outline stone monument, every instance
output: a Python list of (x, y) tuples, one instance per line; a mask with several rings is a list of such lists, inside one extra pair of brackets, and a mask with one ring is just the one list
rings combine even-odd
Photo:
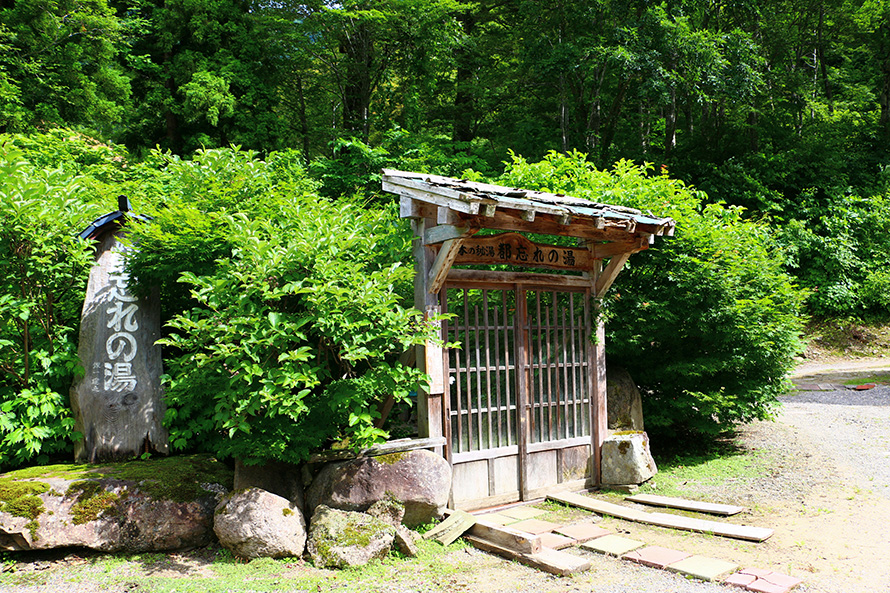
[(124, 253), (129, 248), (121, 240), (125, 235), (124, 226), (129, 219), (147, 219), (137, 215), (128, 215), (129, 201), (121, 195), (118, 210), (97, 219), (79, 236), (96, 242), (96, 262), (90, 273), (81, 319), (78, 354), (85, 373), (76, 379), (69, 393), (76, 421), (75, 428), (84, 438), (75, 444), (76, 461), (93, 462), (128, 459), (147, 453), (168, 453), (168, 434), (162, 424), (165, 408), (160, 381), (162, 371), (161, 348), (154, 343), (160, 336), (160, 309), (156, 290), (149, 298), (139, 298), (131, 291), (128, 276), (124, 269)]

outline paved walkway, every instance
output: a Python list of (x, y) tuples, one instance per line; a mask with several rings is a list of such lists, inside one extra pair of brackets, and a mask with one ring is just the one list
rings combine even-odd
[(584, 521), (565, 526), (538, 519), (549, 512), (532, 506), (522, 505), (476, 516), (489, 523), (505, 526), (530, 535), (538, 535), (544, 547), (560, 550), (575, 547), (588, 551), (612, 556), (649, 567), (673, 571), (692, 578), (731, 585), (757, 593), (786, 593), (801, 583), (800, 579), (770, 570), (757, 568), (741, 568), (735, 563), (653, 545), (648, 545), (644, 542), (620, 536), (596, 525), (593, 521)]

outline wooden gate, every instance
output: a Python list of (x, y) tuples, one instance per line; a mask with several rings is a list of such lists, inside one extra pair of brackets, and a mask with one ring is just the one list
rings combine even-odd
[(457, 508), (471, 508), (539, 497), (552, 490), (564, 488), (579, 489), (590, 485), (591, 474), (592, 374), (591, 311), (589, 290), (572, 291), (532, 288), (521, 285), (479, 289), (447, 285), (442, 297), (443, 309), (455, 315), (444, 326), (446, 341), (461, 345), (447, 350), (447, 391), (445, 417), (446, 454), (454, 468), (453, 504)]

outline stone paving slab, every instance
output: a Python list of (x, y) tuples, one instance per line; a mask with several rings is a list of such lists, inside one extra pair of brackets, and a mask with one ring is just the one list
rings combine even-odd
[(669, 565), (690, 557), (692, 554), (659, 546), (647, 546), (642, 548), (632, 551), (622, 556), (623, 559), (650, 567), (663, 569)]
[(691, 577), (706, 581), (717, 581), (722, 580), (728, 575), (738, 570), (738, 565), (731, 562), (698, 555), (694, 555), (667, 566), (667, 570), (675, 572)]
[(584, 543), (581, 547), (587, 550), (614, 556), (621, 556), (638, 548), (644, 546), (643, 542), (611, 534)]
[(510, 517), (519, 520), (531, 519), (548, 513), (548, 511), (528, 506), (519, 506), (500, 510), (497, 513), (506, 517)]
[(554, 523), (537, 519), (527, 519), (516, 523), (511, 524), (510, 528), (535, 535), (553, 531), (559, 528), (559, 524)]
[(798, 585), (802, 583), (802, 580), (782, 573), (778, 573), (767, 569), (751, 568), (747, 568), (730, 575), (724, 582), (727, 584), (734, 585), (756, 593), (786, 593)]
[(558, 533), (576, 540), (581, 543), (613, 533), (608, 530), (591, 523), (580, 523), (561, 527), (555, 530)]
[(570, 537), (568, 537), (555, 533), (546, 532), (539, 535), (541, 546), (558, 550), (575, 545), (578, 541)]
[(518, 520), (512, 517), (506, 516), (499, 512), (476, 515), (478, 520), (486, 522), (493, 525), (504, 526), (517, 522)]

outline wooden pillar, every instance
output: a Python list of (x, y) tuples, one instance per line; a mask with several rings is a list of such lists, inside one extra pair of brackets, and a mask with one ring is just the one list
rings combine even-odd
[[(422, 388), (418, 388), (418, 431), (420, 437), (443, 437), (443, 428), (444, 366), (443, 352), (441, 346), (428, 342), (424, 345), (417, 346), (416, 357), (418, 369), (431, 376), (431, 384), (428, 391)], [(415, 294), (415, 308), (424, 313), (424, 318), (428, 319), (441, 313), (437, 294), (429, 292), (429, 274), (436, 257), (435, 251), (424, 244), (424, 233), (425, 229), (436, 225), (436, 220), (429, 218), (419, 218), (411, 220), (414, 234), (413, 247), (415, 266), (414, 290)], [(435, 447), (436, 454), (444, 454), (443, 447)]]
[[(605, 343), (605, 329), (601, 309), (602, 303), (601, 294), (595, 294), (592, 306), (592, 334), (593, 341), (592, 347), (591, 388), (591, 441), (593, 457), (593, 477), (595, 485), (599, 486), (602, 482), (602, 471), (601, 456), (602, 446), (608, 431), (606, 368)], [(602, 261), (598, 260), (593, 273), (594, 286), (600, 285), (602, 278)]]

